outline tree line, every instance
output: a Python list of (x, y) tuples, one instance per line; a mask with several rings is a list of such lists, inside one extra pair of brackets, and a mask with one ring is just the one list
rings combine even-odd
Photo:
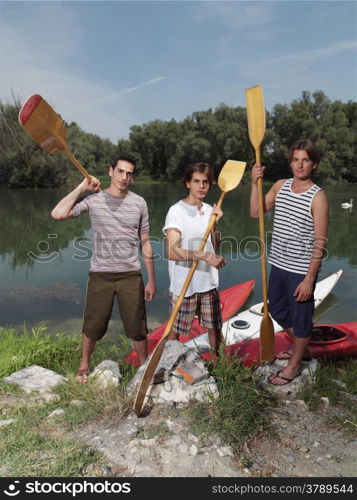
[[(155, 120), (142, 125), (132, 125), (128, 139), (119, 139), (116, 144), (95, 134), (85, 132), (75, 123), (66, 124), (68, 148), (93, 175), (102, 176), (106, 174), (109, 165), (118, 152), (130, 153), (138, 160), (138, 173), (159, 181), (175, 181), (182, 178), (184, 168), (187, 164), (198, 161), (207, 161), (213, 165), (217, 174), (227, 159), (246, 161), (250, 165), (254, 160), (254, 152), (248, 139), (246, 109), (242, 107), (230, 107), (222, 103), (214, 109), (194, 112), (182, 121), (171, 120), (167, 121)], [(267, 166), (266, 177), (270, 181), (289, 175), (288, 160), (288, 151), (291, 144), (300, 138), (309, 138), (315, 141), (323, 156), (318, 170), (319, 182), (357, 182), (357, 102), (331, 101), (322, 91), (310, 92), (304, 91), (299, 99), (295, 99), (289, 104), (277, 104), (267, 115), (267, 126), (262, 151), (262, 159)], [(78, 172), (63, 154), (51, 155), (43, 151), (27, 134), (19, 124), (17, 118), (21, 103), (15, 97), (12, 104), (0, 102), (0, 139), (2, 146), (0, 158), (0, 185), (12, 188), (37, 187), (56, 187), (78, 182)]]

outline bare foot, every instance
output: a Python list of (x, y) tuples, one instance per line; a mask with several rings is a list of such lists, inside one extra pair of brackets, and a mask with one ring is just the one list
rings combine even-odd
[(88, 382), (88, 379), (90, 372), (88, 368), (83, 368), (85, 369), (79, 369), (76, 375), (76, 381), (81, 384), (84, 384)]

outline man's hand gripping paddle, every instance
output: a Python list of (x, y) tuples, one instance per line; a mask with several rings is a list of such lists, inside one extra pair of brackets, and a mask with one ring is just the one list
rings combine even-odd
[[(167, 338), (171, 330), (182, 303), (184, 297), (192, 278), (198, 264), (198, 260), (194, 260), (188, 275), (170, 317), (164, 332), (160, 340), (152, 354), (148, 363), (137, 392), (134, 404), (134, 410), (137, 416), (141, 414), (144, 401), (150, 384), (165, 346)], [(237, 187), (241, 180), (245, 169), (246, 163), (232, 160), (228, 160), (223, 167), (218, 178), (218, 185), (222, 192), (217, 204), (217, 208), (221, 207), (225, 194)], [(208, 237), (216, 220), (216, 216), (212, 215), (205, 233), (200, 244), (199, 251), (203, 251), (205, 247)]]
[[(262, 282), (264, 306), (263, 316), (260, 327), (260, 359), (261, 363), (271, 361), (274, 357), (274, 340), (275, 340), (273, 324), (268, 311), (267, 282), (264, 219), (264, 203), (262, 181), (261, 177), (257, 180), (258, 192), (259, 218), (260, 240), (260, 255), (262, 274)], [(264, 137), (266, 125), (265, 122), (265, 114), (264, 101), (262, 87), (259, 85), (246, 89), (247, 116), (248, 120), (248, 129), (250, 141), (255, 151), (255, 162), (260, 164), (261, 160), (260, 147)]]
[(89, 182), (93, 179), (86, 170), (70, 152), (68, 149), (66, 141), (66, 131), (64, 123), (60, 117), (48, 103), (38, 94), (34, 94), (28, 98), (21, 108), (18, 118), (20, 123), (31, 137), (37, 143), (47, 152), (53, 154), (64, 152), (71, 161)]

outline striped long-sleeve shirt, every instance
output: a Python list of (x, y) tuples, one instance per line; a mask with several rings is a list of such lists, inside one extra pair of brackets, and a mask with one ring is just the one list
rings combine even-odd
[(291, 188), (293, 180), (292, 178), (286, 181), (281, 188), (278, 193), (275, 200), (275, 209), (272, 240), (269, 258), (269, 263), (279, 268), (292, 272), (300, 274), (306, 274), (310, 264), (314, 243), (314, 223), (311, 208), (312, 201), (316, 193), (322, 189), (315, 184), (307, 191), (300, 193), (294, 193)]
[(115, 197), (105, 190), (88, 196), (73, 207), (72, 211), (74, 218), (85, 212), (89, 212), (93, 233), (92, 254), (90, 270), (97, 272), (126, 272), (140, 269), (138, 250), (140, 239), (140, 235), (149, 232), (148, 211), (146, 202), (142, 197), (130, 191), (123, 197)]

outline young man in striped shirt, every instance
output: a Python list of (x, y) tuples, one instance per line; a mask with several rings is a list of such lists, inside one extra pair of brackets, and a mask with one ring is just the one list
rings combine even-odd
[[(269, 281), (268, 295), (270, 315), (287, 331), (292, 339), (292, 349), (278, 354), (278, 359), (288, 359), (287, 366), (269, 376), (268, 381), (274, 385), (286, 385), (299, 375), (301, 371), (300, 364), (302, 359), (310, 357), (308, 349), (312, 327), (312, 318), (314, 310), (314, 289), (324, 253), (327, 240), (328, 222), (328, 203), (325, 193), (311, 180), (319, 164), (320, 156), (315, 144), (309, 140), (302, 140), (295, 143), (290, 149), (290, 161), (293, 177), (277, 181), (265, 196), (265, 212), (275, 208), (271, 247), (268, 262), (272, 265)], [(250, 213), (253, 218), (258, 218), (258, 198), (257, 181), (259, 177), (263, 177), (265, 167), (255, 164), (252, 169), (252, 186), (250, 202)]]
[[(116, 295), (126, 335), (131, 339), (139, 357), (140, 363), (143, 364), (147, 356), (146, 336), (147, 332), (145, 300), (151, 301), (157, 293), (151, 244), (149, 238), (148, 210), (145, 200), (128, 189), (134, 178), (136, 166), (135, 160), (131, 156), (120, 154), (109, 169), (111, 180), (109, 188), (90, 195), (77, 203), (78, 198), (87, 191), (98, 191), (100, 183), (93, 176), (90, 183), (86, 178), (68, 195), (56, 205), (51, 214), (54, 219), (65, 219), (77, 217), (84, 212), (89, 212), (93, 234), (93, 254), (91, 260), (83, 325), (82, 359), (77, 375), (77, 381), (81, 383), (87, 382), (89, 373), (89, 361), (97, 340), (101, 339), (107, 331), (108, 323), (112, 313), (113, 302)], [(140, 245), (148, 280), (145, 288), (142, 279), (138, 251)]]

